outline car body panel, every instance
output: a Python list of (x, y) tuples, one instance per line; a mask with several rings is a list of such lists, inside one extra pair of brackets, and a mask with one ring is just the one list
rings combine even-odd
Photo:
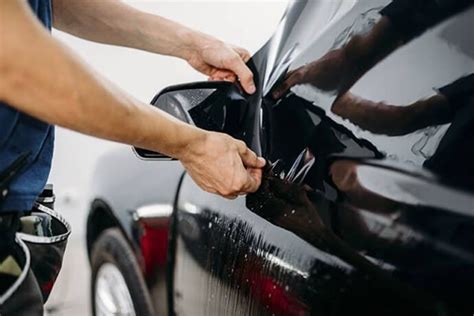
[[(302, 221), (304, 216), (294, 222), (281, 218), (290, 216), (299, 204), (290, 202), (280, 209), (260, 196), (245, 204), (243, 197), (231, 202), (200, 191), (186, 176), (178, 200), (176, 217), (177, 233), (174, 273), (174, 311), (180, 315), (261, 315), (345, 314), (352, 312), (395, 314), (411, 312), (421, 314), (451, 313), (452, 306), (470, 310), (467, 294), (472, 291), (472, 247), (461, 240), (469, 234), (463, 226), (472, 227), (474, 198), (472, 194), (443, 185), (443, 179), (420, 168), (427, 157), (425, 148), (414, 149), (421, 142), (439, 143), (447, 127), (400, 137), (370, 134), (357, 128), (331, 113), (330, 107), (336, 96), (316, 90), (310, 86), (296, 86), (293, 93), (276, 106), (265, 98), (286, 72), (317, 59), (345, 39), (339, 34), (359, 32), (373, 23), (374, 15), (390, 1), (297, 1), (290, 5), (273, 39), (253, 57), (260, 94), (249, 99), (256, 114), (249, 115), (246, 141), (256, 151), (273, 161), (279, 160), (281, 169), (287, 174), (308, 144), (316, 160), (305, 182), (315, 189), (312, 203), (322, 221), (324, 229)], [(363, 77), (352, 90), (369, 98), (390, 97), (389, 101), (405, 103), (430, 94), (434, 86), (440, 86), (474, 70), (472, 58), (447, 43), (441, 35), (454, 25), (472, 23), (464, 18), (448, 21), (393, 54)], [(427, 55), (434, 60), (443, 60), (446, 64), (439, 66), (413, 61), (413, 57)], [(464, 269), (466, 281), (451, 277), (456, 269)], [(260, 131), (265, 128), (277, 133), (266, 140)], [(316, 125), (320, 138), (308, 140), (305, 136), (312, 133)], [(395, 66), (409, 62), (406, 71), (395, 72)], [(382, 82), (378, 79), (383, 73), (395, 73)], [(453, 233), (444, 236), (434, 233), (444, 229)], [(272, 213), (267, 222), (255, 214), (265, 217), (265, 211)], [(306, 126), (300, 124), (306, 117), (313, 121)], [(309, 17), (322, 17), (321, 12), (328, 14), (317, 22)], [(370, 159), (383, 159), (383, 163), (371, 164)], [(359, 216), (363, 217), (361, 226), (357, 225)], [(440, 261), (428, 268), (436, 257)], [(334, 183), (335, 176), (340, 176), (339, 182)], [(439, 283), (433, 285), (433, 276)], [(414, 79), (402, 81), (407, 76)], [(474, 16), (472, 9), (467, 16)]]
[[(289, 72), (321, 58), (325, 53), (343, 45), (356, 34), (367, 32), (380, 17), (379, 12), (390, 0), (345, 1), (308, 1), (291, 1), (274, 35), (250, 61), (257, 85), (257, 93), (250, 96), (243, 94), (250, 106), (239, 136), (256, 152), (269, 160), (262, 186), (256, 193), (232, 201), (201, 191), (177, 162), (139, 161), (129, 150), (111, 153), (98, 168), (95, 192), (97, 198), (107, 203), (134, 247), (142, 265), (157, 310), (179, 315), (339, 315), (351, 313), (370, 315), (459, 315), (473, 312), (474, 306), (469, 296), (474, 290), (474, 175), (468, 173), (455, 178), (427, 167), (453, 128), (448, 124), (431, 126), (401, 135), (392, 136), (368, 131), (334, 113), (332, 106), (338, 95), (304, 84), (295, 86), (278, 101), (269, 96)], [(443, 22), (391, 54), (367, 73), (349, 91), (368, 99), (397, 105), (408, 104), (435, 94), (438, 88), (474, 71), (474, 45), (469, 33), (461, 30), (472, 29), (474, 12), (473, 7)], [(468, 159), (454, 157), (445, 164), (458, 163), (472, 171)], [(159, 209), (152, 217), (140, 216), (140, 210)], [(172, 218), (161, 217), (160, 210), (173, 209)], [(460, 116), (472, 118), (472, 109), (463, 110)], [(474, 128), (468, 119), (463, 128), (469, 132)], [(463, 148), (457, 148), (452, 155), (463, 154)]]

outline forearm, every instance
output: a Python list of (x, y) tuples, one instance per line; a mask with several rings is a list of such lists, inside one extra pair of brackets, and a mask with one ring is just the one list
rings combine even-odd
[(97, 42), (134, 48), (156, 53), (178, 57), (186, 59), (194, 47), (197, 33), (205, 39), (205, 34), (198, 33), (180, 24), (158, 16), (140, 11), (117, 0), (86, 1), (80, 0), (53, 0), (54, 27), (82, 38)]
[(446, 98), (439, 94), (415, 102), (409, 105), (391, 105), (380, 102), (375, 102), (355, 96), (348, 92), (338, 99), (333, 105), (331, 110), (336, 114), (350, 121), (354, 124), (373, 133), (394, 136), (405, 135), (430, 126), (448, 123), (452, 118), (449, 105)]
[(353, 69), (355, 79), (358, 79), (369, 70), (403, 44), (400, 34), (394, 29), (390, 20), (385, 17), (382, 17), (367, 34), (354, 36), (344, 48), (345, 55), (350, 64)]
[(423, 33), (430, 28), (468, 8), (474, 4), (474, 0), (433, 1), (427, 0), (420, 1), (406, 0), (394, 0), (386, 7), (381, 12), (382, 17), (367, 34), (354, 36), (345, 48), (345, 52), (348, 59), (352, 61), (360, 73), (364, 73), (399, 47), (412, 40)]
[(86, 68), (81, 61), (74, 57), (60, 44), (48, 35), (35, 20), (22, 1), (6, 1), (1, 4), (7, 13), (0, 22), (0, 35), (2, 39), (2, 46), (0, 58), (0, 99), (17, 109), (41, 120), (87, 134), (134, 145), (177, 157), (190, 141), (203, 136), (203, 131), (182, 123), (163, 112), (140, 102), (125, 94)]
[(443, 95), (436, 94), (428, 98), (420, 100), (406, 107), (408, 114), (407, 115), (411, 122), (410, 126), (407, 126), (407, 132), (413, 132), (430, 126), (446, 124), (450, 122), (453, 118), (448, 101)]

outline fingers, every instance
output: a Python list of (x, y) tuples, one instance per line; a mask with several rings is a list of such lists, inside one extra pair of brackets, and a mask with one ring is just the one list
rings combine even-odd
[(225, 195), (227, 196), (222, 196), (227, 199), (232, 200), (236, 199), (238, 196), (239, 195)]
[(253, 77), (253, 74), (247, 66), (241, 56), (237, 52), (228, 62), (227, 68), (235, 73), (239, 79), (242, 86), (247, 93), (252, 94), (256, 92), (256, 89)]
[(217, 69), (210, 74), (209, 79), (211, 81), (224, 81), (235, 82), (237, 79), (236, 75), (231, 71), (225, 70)]
[(258, 180), (258, 179), (252, 171), (252, 173), (247, 170), (247, 179), (246, 183), (243, 188), (245, 192), (250, 193), (256, 192), (258, 189), (260, 185), (261, 181)]
[(248, 193), (257, 191), (261, 183), (262, 175), (262, 168), (265, 166), (266, 162), (263, 158), (258, 156), (246, 146), (244, 142), (238, 140), (238, 149), (243, 165), (246, 169), (245, 172), (245, 176), (241, 185), (240, 191), (244, 193)]
[(240, 141), (238, 141), (238, 149), (242, 162), (245, 167), (254, 168), (262, 168), (265, 166), (266, 162), (262, 157), (258, 157), (253, 151), (248, 148), (244, 142)]
[(233, 48), (239, 55), (246, 64), (249, 60), (250, 60), (251, 56), (249, 52), (248, 51), (244, 49), (239, 47), (233, 46)]
[(235, 184), (234, 193), (228, 195), (233, 195), (237, 194), (240, 195), (244, 195), (248, 193), (252, 193), (257, 191), (261, 183), (261, 179), (262, 169), (243, 169), (241, 174), (239, 175)]
[(257, 191), (261, 184), (263, 171), (259, 168), (249, 168), (248, 167), (247, 172), (249, 175), (253, 180), (256, 185), (256, 187), (252, 187), (251, 189), (252, 191), (250, 192), (254, 192)]
[[(257, 191), (261, 183), (262, 179), (263, 168), (267, 162), (263, 158), (259, 158), (253, 151), (249, 149), (243, 141), (237, 140), (227, 135), (219, 133), (209, 132), (203, 143), (194, 145), (200, 147), (199, 156), (193, 156), (188, 160), (185, 159), (181, 161), (190, 175), (200, 188), (208, 192), (218, 194), (229, 199), (233, 199), (240, 195)], [(204, 146), (206, 150), (201, 150)]]
[(260, 186), (262, 177), (262, 169), (265, 165), (266, 161), (262, 158), (257, 156), (254, 152), (249, 149), (243, 141), (235, 141), (237, 146), (237, 150), (242, 162), (242, 165), (235, 167), (237, 168), (233, 184), (229, 192), (224, 192), (223, 196), (227, 198), (233, 198), (237, 195), (244, 195), (244, 194), (256, 192)]

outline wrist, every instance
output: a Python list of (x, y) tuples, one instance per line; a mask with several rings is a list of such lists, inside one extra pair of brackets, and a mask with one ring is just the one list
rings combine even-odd
[[(183, 59), (187, 61), (196, 51), (197, 45), (200, 41), (200, 38), (203, 34), (193, 30), (183, 25), (161, 17), (151, 15), (151, 22), (143, 28), (145, 30), (146, 35), (143, 40), (146, 44), (142, 45), (152, 45), (152, 48), (146, 49), (147, 50), (157, 53), (171, 56)], [(156, 29), (161, 29), (163, 32), (157, 32)]]
[(437, 125), (445, 124), (451, 122), (454, 114), (451, 107), (449, 106), (449, 102), (447, 98), (441, 94), (437, 94), (427, 99), (422, 101), (422, 108), (420, 116), (423, 116), (426, 126)]
[(371, 67), (384, 58), (401, 44), (398, 34), (394, 31), (391, 23), (389, 19), (383, 16), (373, 27), (370, 32), (364, 35), (355, 35), (346, 46), (344, 50), (346, 56), (351, 63), (357, 65), (365, 70)]
[(184, 27), (183, 29), (179, 31), (178, 36), (180, 39), (180, 47), (179, 51), (176, 56), (189, 62), (194, 59), (203, 57), (203, 51), (215, 48), (220, 41), (215, 39), (215, 38), (204, 33), (192, 30)]
[(175, 56), (184, 60), (189, 61), (194, 56), (199, 53), (200, 47), (206, 40), (205, 36), (201, 33), (192, 30), (186, 27), (182, 27), (181, 29), (177, 31), (177, 36), (180, 40), (179, 42), (178, 49)]
[(180, 141), (175, 150), (173, 157), (185, 163), (196, 158), (202, 156), (202, 150), (209, 136), (209, 132), (193, 126), (188, 126), (188, 128), (181, 133), (180, 137)]

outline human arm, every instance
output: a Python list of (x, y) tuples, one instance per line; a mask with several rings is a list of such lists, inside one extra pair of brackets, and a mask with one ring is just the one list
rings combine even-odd
[(80, 0), (53, 0), (53, 27), (82, 38), (97, 42), (134, 48), (150, 52), (177, 57), (186, 60), (192, 67), (208, 76), (214, 80), (228, 80), (233, 81), (239, 79), (244, 89), (249, 93), (255, 92), (252, 73), (245, 64), (250, 58), (249, 53), (244, 49), (227, 44), (203, 33), (191, 29), (168, 19), (138, 10), (117, 0), (86, 1)]
[(291, 71), (287, 75), (284, 81), (272, 91), (272, 96), (276, 99), (280, 98), (291, 88), (296, 85), (303, 84), (310, 84), (324, 91), (330, 91), (341, 96), (346, 91), (361, 77), (370, 69), (394, 50), (402, 44), (399, 34), (394, 30), (390, 21), (386, 17), (382, 17), (367, 34), (353, 36), (348, 43), (342, 47), (330, 51), (318, 59)]
[(446, 97), (440, 94), (436, 94), (428, 98), (419, 100), (413, 103), (406, 105), (393, 105), (382, 102), (376, 102), (362, 98), (347, 92), (344, 95), (337, 99), (332, 106), (331, 111), (361, 128), (376, 134), (382, 134), (390, 136), (397, 136), (404, 135), (431, 126), (449, 123), (452, 118), (451, 108)]
[(183, 123), (163, 112), (132, 98), (92, 71), (62, 45), (51, 37), (34, 17), (24, 1), (20, 0), (0, 1), (0, 36), (1, 40), (0, 59), (0, 100), (9, 104), (14, 108), (48, 123), (62, 126), (79, 132), (160, 152), (180, 160), (190, 173), (193, 178), (203, 189), (229, 197), (234, 197), (240, 193), (255, 191), (258, 187), (264, 162), (260, 159), (241, 142), (222, 134), (210, 133)]
[(273, 90), (272, 95), (275, 99), (281, 98), (291, 87), (300, 84), (310, 84), (324, 91), (333, 92), (341, 97), (359, 79), (368, 71), (398, 48), (420, 35), (428, 29), (466, 9), (473, 4), (474, 0), (437, 1), (433, 0), (394, 0), (380, 12), (381, 16), (368, 33), (354, 35), (343, 47), (331, 50), (320, 58), (289, 72), (283, 82)]
[(460, 78), (449, 84), (437, 89), (437, 93), (427, 98), (424, 98), (407, 105), (393, 105), (382, 102), (376, 102), (359, 97), (347, 92), (336, 100), (332, 106), (331, 111), (361, 128), (377, 134), (383, 134), (391, 136), (396, 136), (403, 135), (431, 126), (450, 123), (455, 117), (461, 109), (469, 104), (474, 95), (474, 74), (470, 74)]

